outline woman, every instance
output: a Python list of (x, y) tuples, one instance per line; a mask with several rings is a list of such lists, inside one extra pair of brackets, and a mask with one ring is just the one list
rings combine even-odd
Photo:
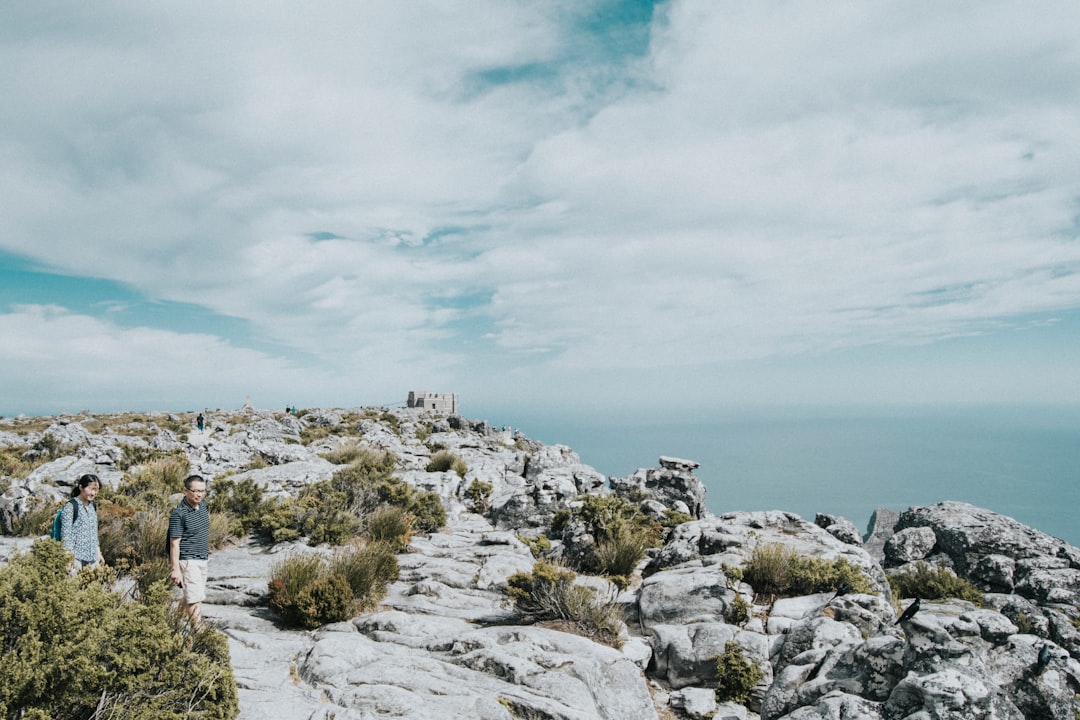
[(75, 560), (71, 567), (70, 574), (75, 574), (82, 568), (104, 562), (99, 545), (97, 512), (94, 500), (100, 489), (100, 480), (95, 474), (84, 474), (79, 479), (72, 492), (73, 500), (67, 503), (61, 512), (61, 534), (63, 547), (74, 554)]

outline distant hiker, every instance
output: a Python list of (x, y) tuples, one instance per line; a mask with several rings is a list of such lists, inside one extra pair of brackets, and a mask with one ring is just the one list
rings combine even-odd
[(170, 579), (182, 589), (180, 611), (188, 615), (193, 625), (201, 623), (201, 603), (205, 598), (209, 545), (209, 513), (205, 502), (206, 484), (200, 475), (190, 475), (184, 481), (184, 498), (173, 511), (170, 517), (168, 535), (169, 541)]
[(84, 474), (78, 480), (72, 491), (72, 498), (63, 508), (60, 515), (61, 524), (60, 534), (63, 547), (74, 554), (74, 560), (68, 572), (73, 575), (83, 568), (104, 562), (99, 543), (97, 510), (94, 500), (100, 489), (100, 480), (95, 474)]
[(203, 432), (204, 426), (205, 418), (201, 412), (197, 417), (196, 421), (198, 430)]

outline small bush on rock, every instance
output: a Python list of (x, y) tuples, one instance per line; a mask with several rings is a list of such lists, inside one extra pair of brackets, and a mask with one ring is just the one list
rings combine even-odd
[(468, 469), (466, 463), (456, 454), (447, 450), (439, 450), (433, 454), (426, 468), (427, 472), (444, 472), (452, 470), (460, 477), (464, 477)]
[(758, 594), (788, 597), (835, 590), (846, 585), (850, 592), (866, 593), (871, 591), (869, 582), (863, 573), (844, 558), (830, 561), (821, 558), (801, 556), (792, 549), (778, 543), (768, 543), (754, 548), (751, 558), (742, 569), (743, 580), (752, 586)]
[(508, 596), (513, 603), (516, 611), (532, 622), (557, 620), (567, 622), (576, 633), (607, 645), (618, 648), (622, 645), (621, 631), (623, 626), (621, 608), (613, 598), (605, 601), (598, 598), (595, 589), (575, 583), (576, 576), (571, 570), (549, 561), (541, 560), (534, 563), (533, 573), (517, 572), (508, 579)]
[(628, 577), (632, 575), (638, 563), (643, 559), (650, 544), (651, 536), (645, 533), (638, 532), (626, 525), (619, 525), (597, 542), (594, 552), (599, 573), (606, 576), (617, 576)]
[(541, 555), (552, 547), (551, 540), (545, 535), (539, 534), (534, 536), (517, 535), (517, 538), (529, 547), (531, 553), (534, 558), (539, 558)]
[(725, 652), (716, 658), (716, 669), (718, 677), (717, 699), (721, 702), (735, 702), (745, 705), (750, 699), (752, 690), (763, 677), (761, 669), (745, 658), (741, 647), (735, 641), (728, 641), (725, 646)]
[(358, 608), (362, 610), (372, 609), (382, 600), (390, 583), (398, 579), (400, 571), (396, 553), (390, 544), (379, 542), (370, 542), (363, 545), (349, 547), (335, 554), (330, 560), (328, 571), (331, 575), (338, 575), (346, 579)]
[(213, 491), (207, 501), (211, 514), (228, 513), (236, 520), (234, 531), (236, 535), (245, 535), (259, 526), (262, 515), (267, 511), (269, 504), (264, 498), (264, 491), (251, 477), (236, 481), (229, 478), (224, 478), (213, 481)]
[(109, 501), (138, 509), (168, 508), (170, 497), (182, 491), (184, 478), (190, 473), (190, 463), (185, 456), (169, 455), (152, 460), (137, 467), (125, 475), (116, 491), (103, 486), (98, 501)]
[(387, 505), (377, 509), (365, 518), (367, 536), (370, 541), (385, 543), (398, 552), (403, 552), (408, 546), (412, 533), (413, 517), (400, 507)]
[(896, 598), (916, 597), (929, 600), (955, 598), (968, 601), (980, 606), (984, 604), (984, 596), (974, 584), (956, 575), (949, 568), (932, 566), (922, 560), (906, 567), (902, 572), (891, 574), (888, 579)]
[(741, 596), (737, 594), (731, 603), (724, 608), (723, 615), (725, 622), (729, 624), (741, 626), (749, 619), (749, 615), (752, 605)]
[(629, 501), (614, 494), (596, 494), (584, 496), (581, 506), (572, 511), (574, 517), (584, 521), (595, 541), (591, 557), (580, 563), (579, 569), (585, 572), (594, 572), (609, 576), (630, 576), (638, 562), (644, 558), (648, 548), (658, 545), (662, 536), (662, 527)]
[(351, 618), (366, 608), (375, 606), (385, 594), (388, 584), (397, 578), (399, 570), (394, 552), (383, 543), (371, 543), (342, 550), (329, 559), (321, 556), (300, 554), (292, 555), (274, 564), (269, 582), (270, 608), (288, 625), (311, 628)]
[(478, 514), (483, 514), (490, 508), (491, 502), (491, 494), (493, 490), (493, 485), (489, 482), (474, 479), (465, 490), (465, 496), (469, 503), (471, 510)]

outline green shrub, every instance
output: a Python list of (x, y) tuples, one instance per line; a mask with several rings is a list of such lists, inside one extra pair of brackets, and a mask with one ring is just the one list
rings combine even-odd
[(446, 512), (438, 495), (432, 492), (418, 491), (403, 480), (392, 475), (396, 465), (396, 457), (391, 453), (380, 453), (374, 452), (336, 472), (330, 482), (333, 488), (344, 494), (344, 502), (358, 514), (368, 514), (383, 504), (401, 507), (413, 516), (413, 529), (427, 533), (438, 531), (446, 522)]
[(330, 623), (344, 621), (354, 616), (354, 606), (351, 589), (346, 579), (339, 575), (325, 575), (317, 578), (309, 585), (302, 588), (296, 597), (297, 612), (302, 627), (313, 628)]
[(439, 450), (432, 455), (426, 469), (429, 472), (444, 472), (452, 470), (460, 477), (464, 477), (467, 471), (467, 465), (459, 456), (452, 452), (447, 450)]
[(413, 518), (407, 511), (397, 506), (386, 505), (376, 509), (365, 518), (366, 532), (370, 541), (385, 543), (398, 552), (403, 552), (408, 546), (412, 533)]
[(532, 573), (518, 572), (508, 578), (507, 591), (516, 611), (530, 622), (558, 620), (566, 622), (578, 634), (616, 648), (621, 647), (622, 612), (620, 606), (613, 598), (605, 601), (598, 598), (593, 588), (575, 583), (575, 574), (569, 569), (548, 561), (540, 560), (535, 563)]
[(340, 545), (358, 536), (361, 528), (359, 519), (350, 507), (346, 493), (335, 490), (330, 481), (320, 481), (303, 489), (298, 497), (272, 501), (265, 505), (256, 527), (259, 532), (276, 542), (285, 542), (307, 537), (310, 545), (326, 544)]
[(545, 534), (539, 534), (535, 536), (526, 536), (518, 534), (517, 538), (529, 547), (531, 553), (534, 558), (539, 558), (545, 552), (550, 549), (552, 545), (550, 540)]
[(169, 453), (152, 447), (148, 445), (142, 446), (125, 444), (121, 444), (121, 457), (117, 464), (120, 469), (126, 471), (134, 467), (175, 455), (175, 453)]
[(304, 488), (298, 498), (298, 504), (302, 511), (300, 531), (308, 538), (311, 545), (324, 544), (339, 545), (358, 536), (360, 529), (359, 518), (349, 510), (342, 493), (334, 491), (329, 482), (323, 481)]
[(480, 514), (484, 514), (490, 508), (491, 502), (491, 494), (493, 490), (493, 485), (489, 482), (474, 479), (465, 490), (465, 497), (469, 504), (471, 511)]
[(139, 509), (165, 508), (169, 506), (169, 500), (172, 495), (182, 492), (184, 479), (190, 474), (190, 463), (186, 457), (175, 455), (170, 455), (154, 459), (128, 472), (115, 490), (103, 486), (99, 496), (100, 500), (109, 501)]
[(99, 542), (101, 551), (106, 563), (125, 572), (132, 572), (140, 565), (165, 557), (165, 543), (171, 510), (160, 508), (149, 510), (137, 510), (113, 504), (102, 504), (99, 508)]
[(729, 624), (742, 626), (748, 619), (752, 606), (740, 595), (736, 594), (734, 599), (724, 608), (723, 615), (725, 622)]
[(853, 592), (860, 593), (870, 592), (870, 585), (865, 575), (843, 557), (830, 562), (821, 558), (800, 556), (793, 550), (778, 543), (768, 543), (754, 548), (751, 558), (742, 569), (742, 577), (759, 595), (795, 596), (835, 590), (845, 585)]
[(339, 446), (330, 451), (319, 455), (333, 464), (344, 465), (367, 462), (372, 457), (387, 455), (389, 453), (383, 453), (366, 448), (354, 441), (350, 441)]
[(12, 523), (12, 531), (14, 535), (28, 537), (44, 535), (49, 534), (56, 511), (62, 506), (62, 502), (51, 503), (41, 499), (34, 502), (25, 514), (14, 519)]
[(0, 450), (0, 477), (26, 477), (36, 467), (42, 462), (25, 459), (22, 454), (10, 449)]
[(668, 508), (664, 510), (664, 516), (661, 522), (662, 527), (667, 528), (672, 528), (687, 522), (695, 520), (692, 515)]
[(591, 556), (580, 563), (579, 570), (613, 576), (630, 575), (638, 563), (645, 555), (647, 549), (659, 545), (662, 535), (662, 527), (626, 499), (613, 494), (594, 494), (585, 496), (581, 506), (573, 510), (573, 516), (585, 522), (595, 542)]
[(296, 499), (291, 497), (283, 499), (270, 501), (260, 517), (256, 527), (257, 531), (276, 543), (295, 541), (301, 537), (302, 517), (302, 511)]
[(414, 519), (414, 526), (418, 531), (426, 533), (436, 532), (446, 524), (446, 512), (438, 493), (424, 491), (416, 493), (408, 508)]
[(227, 513), (236, 519), (235, 535), (244, 535), (259, 527), (263, 515), (269, 508), (269, 504), (264, 498), (264, 491), (251, 477), (236, 481), (230, 478), (221, 478), (214, 481), (207, 502), (211, 513)]
[(617, 525), (608, 535), (597, 542), (594, 550), (597, 570), (601, 575), (630, 577), (638, 564), (644, 557), (654, 536), (638, 532), (628, 525)]
[(396, 481), (405, 484), (392, 476), (397, 464), (397, 458), (392, 452), (366, 449), (347, 465), (334, 473), (330, 483), (334, 490), (345, 494), (346, 501), (351, 508), (358, 513), (368, 512), (384, 502), (392, 502), (382, 490), (383, 484), (392, 484)]
[(271, 568), (271, 578), (269, 584), (269, 607), (288, 625), (307, 627), (307, 619), (299, 604), (299, 597), (303, 590), (311, 586), (318, 580), (326, 575), (326, 561), (318, 555), (310, 554), (293, 554), (275, 563)]
[(43, 455), (50, 460), (55, 460), (61, 457), (65, 457), (76, 453), (79, 447), (77, 444), (65, 444), (53, 434), (49, 433), (42, 436), (35, 447), (39, 455)]
[(553, 513), (550, 530), (554, 535), (561, 535), (566, 526), (573, 516), (573, 514), (568, 508), (559, 508)]
[(725, 652), (716, 658), (716, 669), (718, 677), (717, 699), (721, 702), (735, 702), (745, 705), (750, 699), (752, 690), (763, 677), (763, 672), (753, 663), (746, 659), (740, 646), (735, 641), (728, 641), (725, 646)]
[(331, 558), (328, 571), (331, 575), (338, 575), (344, 578), (350, 587), (354, 600), (359, 608), (365, 610), (375, 608), (385, 595), (389, 584), (398, 579), (400, 571), (396, 553), (390, 544), (379, 542), (370, 542), (363, 545), (345, 548)]
[(286, 624), (308, 628), (349, 619), (365, 608), (375, 607), (385, 594), (388, 584), (397, 578), (399, 570), (396, 557), (388, 546), (380, 542), (341, 550), (329, 559), (318, 555), (291, 555), (273, 565), (269, 585), (270, 607)]
[(957, 576), (949, 568), (933, 566), (922, 561), (909, 566), (902, 572), (889, 575), (889, 581), (895, 598), (915, 597), (930, 600), (953, 598), (969, 601), (980, 606), (984, 604), (984, 597), (981, 591), (970, 582)]
[(126, 601), (107, 589), (113, 579), (105, 569), (70, 577), (65, 573), (69, 557), (53, 540), (39, 540), (28, 554), (16, 554), (7, 566), (0, 568), (0, 661), (0, 718), (52, 718), (56, 720), (81, 720), (85, 718), (114, 718), (118, 720), (233, 720), (240, 711), (225, 637), (206, 623), (196, 630), (182, 622), (169, 608), (168, 591), (160, 583), (139, 602)]

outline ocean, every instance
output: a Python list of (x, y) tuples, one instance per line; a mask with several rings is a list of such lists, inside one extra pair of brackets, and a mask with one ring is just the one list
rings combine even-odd
[(625, 476), (642, 467), (657, 467), (661, 454), (700, 462), (697, 475), (706, 487), (708, 508), (715, 513), (736, 510), (787, 510), (813, 521), (816, 512), (844, 516), (865, 532), (874, 509), (882, 507), (900, 511), (945, 500), (964, 501), (1008, 516), (1075, 545), (1080, 545), (1080, 526), (1075, 516), (1080, 504), (1080, 408), (971, 407), (850, 410), (820, 408), (732, 410), (663, 422), (627, 417), (591, 420), (517, 417), (514, 427), (542, 442), (567, 444), (587, 463), (606, 475)]

